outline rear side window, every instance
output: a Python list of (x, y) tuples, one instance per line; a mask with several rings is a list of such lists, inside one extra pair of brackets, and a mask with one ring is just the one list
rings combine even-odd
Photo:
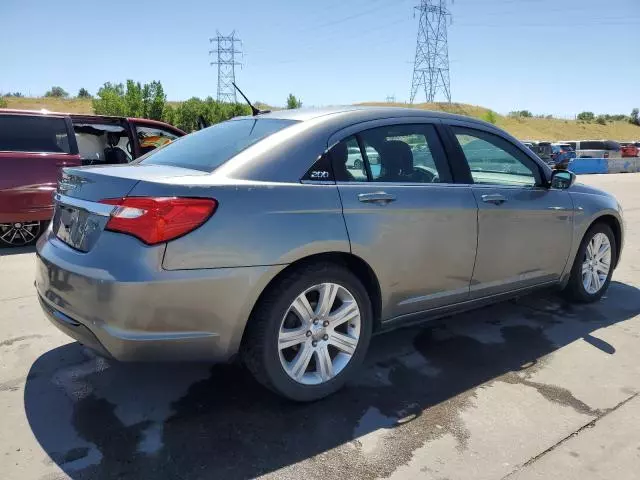
[(13, 115), (0, 115), (0, 151), (35, 152), (58, 153), (70, 153), (70, 147), (67, 126), (64, 118), (41, 116)]
[(297, 122), (292, 120), (254, 118), (228, 121), (188, 135), (162, 147), (141, 158), (140, 163), (147, 164), (168, 165), (210, 172), (252, 145)]
[(447, 183), (451, 181), (451, 175), (439, 137), (433, 125), (425, 124), (399, 124), (375, 128), (361, 132), (338, 143), (331, 151), (335, 176), (337, 181), (378, 182), (406, 184), (421, 183)]

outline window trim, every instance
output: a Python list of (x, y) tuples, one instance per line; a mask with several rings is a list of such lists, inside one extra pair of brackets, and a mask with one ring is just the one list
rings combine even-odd
[[(528, 189), (539, 188), (547, 188), (550, 174), (540, 163), (541, 162), (532, 157), (533, 152), (528, 152), (522, 149), (518, 144), (498, 130), (483, 128), (483, 125), (477, 124), (470, 122), (452, 121), (445, 124), (451, 142), (450, 147), (453, 149), (448, 153), (452, 163), (457, 164), (456, 168), (464, 173), (458, 182), (456, 178), (456, 183), (489, 187)], [(532, 186), (523, 186), (496, 184), (479, 184), (474, 182), (468, 162), (463, 150), (455, 135), (454, 128), (460, 128), (479, 133), (478, 138), (482, 139), (482, 135), (487, 135), (496, 137), (505, 142), (511, 147), (512, 152), (506, 151), (531, 168), (532, 166), (536, 184)]]
[[(442, 131), (438, 128), (441, 123), (440, 119), (434, 118), (396, 117), (363, 122), (349, 126), (333, 134), (328, 140), (328, 152), (338, 143), (352, 137), (357, 140), (367, 173), (367, 181), (348, 181), (336, 180), (335, 183), (339, 185), (344, 184), (403, 186), (418, 186), (433, 185), (440, 186), (454, 184), (454, 180), (451, 162), (449, 160)], [(447, 181), (435, 183), (411, 182), (377, 182), (373, 180), (370, 164), (361, 135), (368, 131), (386, 127), (401, 126), (405, 125), (424, 128), (424, 135), (427, 145), (432, 151), (429, 144), (430, 136), (428, 130), (429, 126), (433, 126), (433, 141), (438, 143), (442, 159), (439, 165), (431, 151), (439, 177)], [(440, 172), (438, 167), (443, 167), (444, 171)]]

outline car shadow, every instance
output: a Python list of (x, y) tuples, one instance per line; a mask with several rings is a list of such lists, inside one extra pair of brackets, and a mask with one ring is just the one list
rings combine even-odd
[[(338, 475), (345, 478), (360, 476), (372, 465), (362, 460), (361, 454), (375, 452), (375, 476), (386, 476), (427, 439), (450, 433), (463, 448), (467, 437), (458, 413), (467, 406), (474, 389), (483, 383), (533, 372), (544, 362), (544, 356), (580, 338), (604, 355), (615, 355), (615, 346), (599, 338), (596, 331), (640, 314), (640, 289), (614, 281), (602, 302), (587, 306), (572, 306), (550, 293), (538, 294), (434, 322), (425, 326), (404, 329), (375, 337), (361, 374), (342, 391), (322, 401), (301, 405), (281, 399), (257, 384), (241, 366), (121, 364), (97, 357), (76, 343), (56, 348), (37, 359), (30, 369), (25, 388), (24, 403), (29, 425), (51, 460), (73, 479), (154, 478), (254, 478), (310, 458), (315, 471), (310, 477), (325, 471), (322, 458), (345, 451), (349, 456)], [(379, 437), (398, 428), (407, 430), (393, 439), (401, 444), (391, 452), (376, 450)]]
[(17, 247), (0, 247), (0, 257), (5, 256), (34, 253), (36, 252), (36, 245), (29, 245), (31, 246)]

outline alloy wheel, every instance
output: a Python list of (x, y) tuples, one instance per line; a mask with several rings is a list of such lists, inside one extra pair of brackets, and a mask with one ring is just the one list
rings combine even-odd
[(324, 283), (314, 286), (301, 293), (292, 303), (283, 317), (278, 336), (278, 348), (281, 365), (290, 378), (299, 383), (306, 385), (317, 385), (329, 381), (341, 372), (351, 360), (359, 343), (361, 323), (360, 310), (354, 296), (343, 286), (333, 283)]
[(24, 222), (0, 223), (0, 245), (19, 246), (24, 246), (34, 241), (40, 233), (41, 225), (37, 220), (32, 222)]
[(584, 288), (587, 293), (592, 295), (598, 293), (605, 284), (608, 277), (611, 266), (611, 244), (609, 238), (603, 233), (598, 232), (594, 235), (587, 245), (582, 266), (582, 280)]

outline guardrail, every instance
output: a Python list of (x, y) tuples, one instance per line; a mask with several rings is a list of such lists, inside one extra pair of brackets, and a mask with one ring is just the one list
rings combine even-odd
[(605, 158), (576, 158), (571, 160), (568, 165), (567, 169), (577, 174), (594, 174), (617, 173), (631, 173), (640, 171), (640, 157), (628, 157), (626, 158), (613, 159)]

